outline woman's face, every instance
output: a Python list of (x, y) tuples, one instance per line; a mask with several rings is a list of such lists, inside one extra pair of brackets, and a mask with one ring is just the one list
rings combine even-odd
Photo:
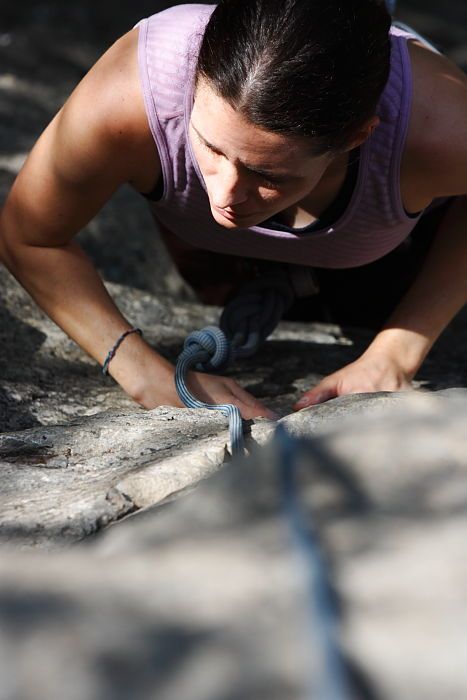
[(299, 202), (314, 189), (333, 160), (331, 155), (313, 156), (307, 151), (307, 143), (304, 138), (285, 136), (261, 129), (247, 121), (205, 83), (200, 81), (196, 92), (189, 133), (193, 150), (207, 188), (212, 214), (217, 223), (227, 228), (246, 228), (257, 224)]

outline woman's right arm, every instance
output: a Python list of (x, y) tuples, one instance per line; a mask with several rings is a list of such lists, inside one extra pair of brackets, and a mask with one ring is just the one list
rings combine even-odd
[[(44, 311), (91, 356), (101, 364), (119, 336), (131, 327), (112, 301), (92, 263), (73, 239), (74, 235), (89, 222), (122, 183), (135, 180), (145, 186), (141, 165), (149, 154), (153, 164), (147, 177), (157, 178), (157, 155), (148, 134), (139, 87), (135, 56), (136, 31), (132, 31), (118, 42), (104, 55), (84, 79), (39, 139), (18, 176), (0, 214), (0, 252), (3, 262)], [(134, 333), (127, 338), (110, 364), (110, 372), (128, 394), (141, 403), (155, 405), (173, 400), (173, 367)]]
[[(121, 184), (129, 182), (142, 191), (150, 191), (160, 174), (159, 158), (148, 126), (139, 81), (137, 62), (137, 30), (133, 30), (117, 42), (93, 67), (39, 139), (19, 174), (0, 213), (0, 255), (3, 262), (49, 317), (101, 365), (122, 332), (132, 327), (112, 301), (91, 261), (73, 239), (74, 235), (93, 218)], [(175, 390), (173, 366), (155, 351), (137, 334), (131, 334), (122, 344), (109, 366), (109, 373), (133, 399), (148, 408), (163, 404), (182, 406)], [(193, 373), (190, 380), (199, 397), (213, 403), (231, 402), (237, 404), (245, 418), (269, 413), (260, 403), (230, 379)]]

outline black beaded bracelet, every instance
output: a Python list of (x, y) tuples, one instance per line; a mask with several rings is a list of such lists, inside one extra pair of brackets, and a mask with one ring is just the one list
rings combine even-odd
[(137, 333), (141, 336), (143, 335), (142, 330), (136, 327), (128, 330), (123, 333), (118, 339), (114, 345), (109, 352), (106, 358), (102, 367), (102, 372), (104, 375), (108, 375), (108, 370), (109, 364), (115, 355), (119, 347), (125, 338), (130, 334)]

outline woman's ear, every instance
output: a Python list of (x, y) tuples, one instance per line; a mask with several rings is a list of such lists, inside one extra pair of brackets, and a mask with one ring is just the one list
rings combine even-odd
[(355, 134), (350, 143), (345, 150), (349, 151), (354, 149), (361, 145), (373, 132), (377, 128), (380, 123), (380, 118), (376, 115), (368, 119), (365, 123)]

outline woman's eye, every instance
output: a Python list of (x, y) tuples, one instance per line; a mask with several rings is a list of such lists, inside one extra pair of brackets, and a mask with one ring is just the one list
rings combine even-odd
[(262, 177), (263, 182), (266, 187), (275, 188), (286, 182), (285, 180), (281, 179), (272, 178), (271, 176), (264, 175), (260, 175), (261, 179)]
[(207, 152), (213, 156), (221, 156), (222, 154), (207, 144), (203, 141), (199, 140), (200, 143)]
[(251, 170), (250, 172), (257, 177), (262, 180), (263, 184), (268, 187), (274, 188), (287, 183), (290, 179), (283, 176), (275, 176), (271, 174), (265, 173), (258, 171)]
[(214, 153), (214, 152), (206, 142), (202, 140), (198, 134), (196, 132), (196, 139), (198, 143), (202, 148), (210, 153)]

